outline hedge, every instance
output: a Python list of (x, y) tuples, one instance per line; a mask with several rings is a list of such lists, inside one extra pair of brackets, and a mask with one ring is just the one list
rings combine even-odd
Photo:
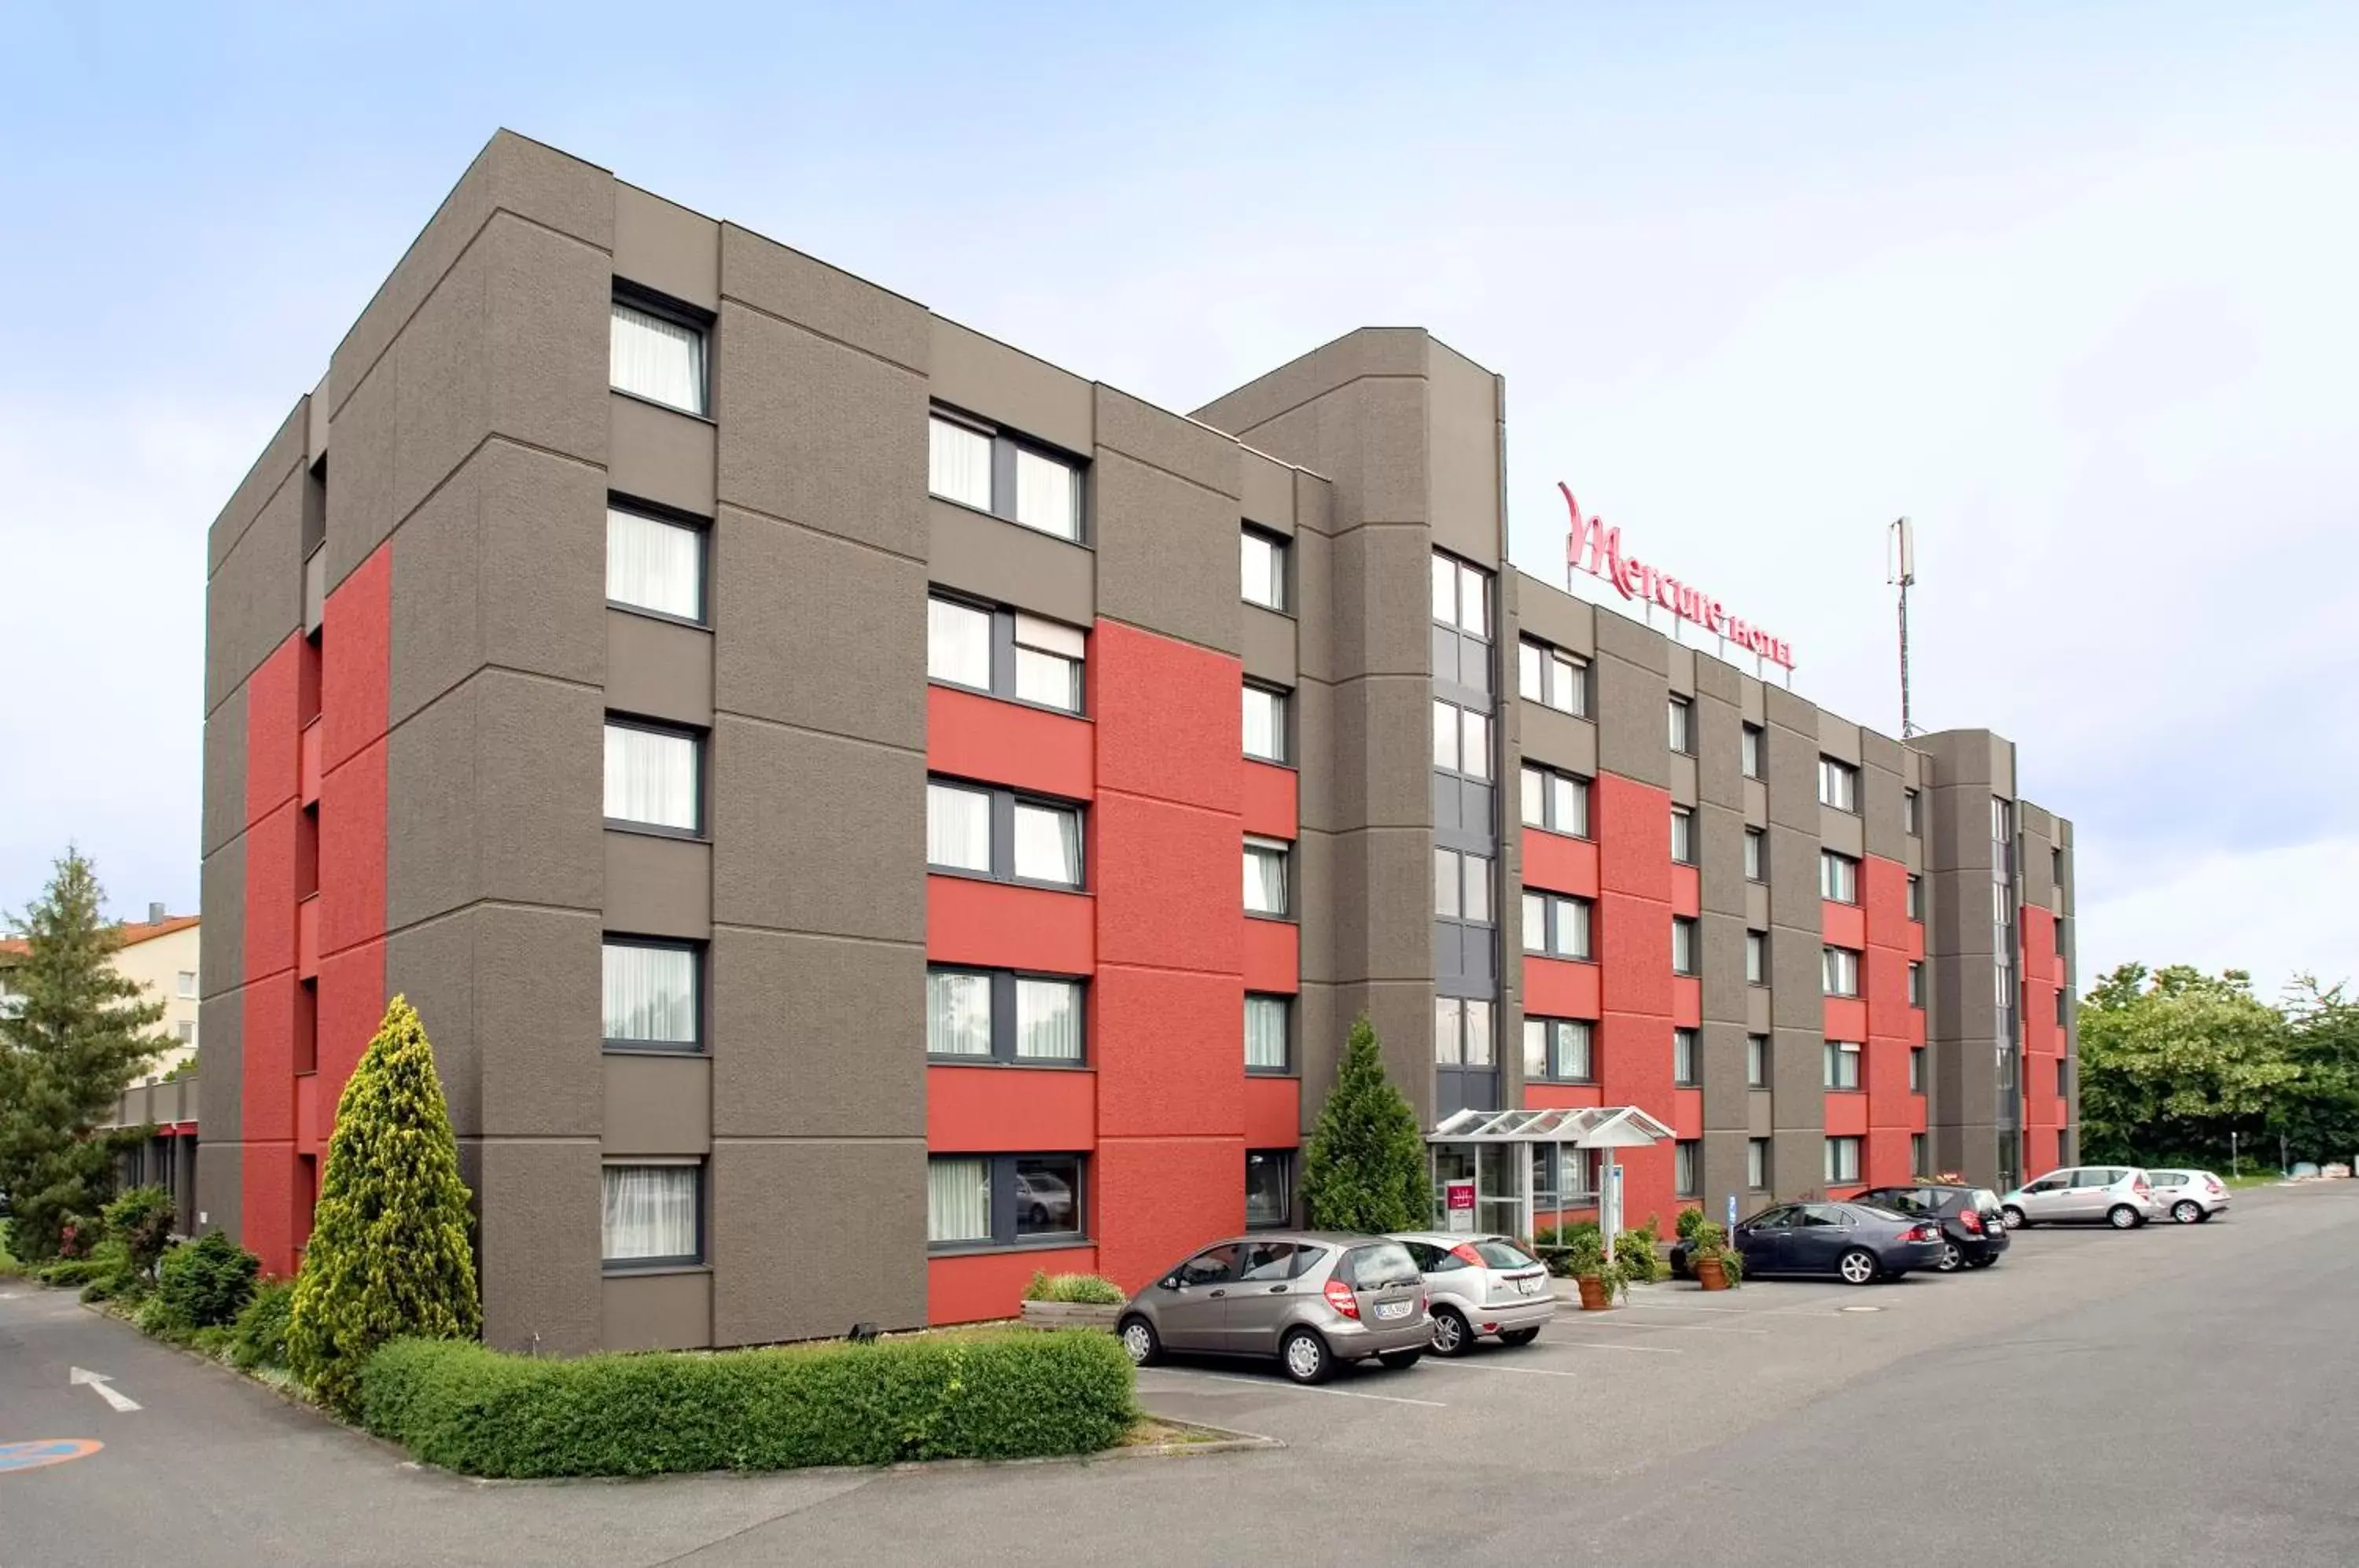
[(361, 1415), (368, 1431), (407, 1447), (417, 1459), (471, 1475), (503, 1477), (583, 1476), (876, 1465), (913, 1459), (1027, 1457), (1091, 1452), (1113, 1446), (1135, 1421), (1131, 1362), (1113, 1337), (1085, 1330), (924, 1336), (862, 1345), (844, 1344), (718, 1353), (646, 1353), (549, 1361), (503, 1354), (469, 1342), (400, 1340), (377, 1350), (360, 1370)]

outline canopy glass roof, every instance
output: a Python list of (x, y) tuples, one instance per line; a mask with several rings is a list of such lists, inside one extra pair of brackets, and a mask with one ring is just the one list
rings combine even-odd
[(1426, 1137), (1429, 1143), (1560, 1143), (1584, 1148), (1643, 1147), (1675, 1137), (1673, 1129), (1635, 1106), (1612, 1107), (1567, 1107), (1501, 1111), (1462, 1110), (1447, 1116)]

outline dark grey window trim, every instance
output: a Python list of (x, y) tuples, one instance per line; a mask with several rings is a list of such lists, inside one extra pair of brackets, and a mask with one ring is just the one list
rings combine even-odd
[(1256, 1221), (1248, 1217), (1245, 1227), (1248, 1232), (1286, 1230), (1290, 1228), (1299, 1181), (1299, 1150), (1294, 1148), (1249, 1149), (1245, 1151), (1248, 1163), (1257, 1155), (1276, 1160), (1283, 1172), (1286, 1196), (1286, 1213), (1277, 1219)]
[[(1697, 977), (1701, 972), (1701, 927), (1698, 918), (1674, 915), (1672, 919), (1675, 939), (1678, 931), (1683, 924), (1690, 931), (1688, 946), (1689, 965), (1683, 969), (1674, 963), (1672, 972), (1676, 977)], [(1676, 956), (1677, 944), (1675, 940), (1674, 952)]]
[[(1535, 1076), (1527, 1070), (1524, 1080), (1527, 1083), (1591, 1086), (1598, 1084), (1599, 1020), (1544, 1015), (1526, 1014), (1524, 1023), (1539, 1023), (1547, 1032), (1547, 1058), (1549, 1069), (1547, 1074)], [(1588, 1031), (1589, 1073), (1586, 1076), (1573, 1077), (1561, 1075), (1558, 1071), (1558, 1054), (1554, 1031), (1560, 1024), (1579, 1024)]]
[[(1033, 437), (1024, 435), (967, 411), (937, 402), (929, 405), (928, 415), (964, 428), (991, 440), (992, 506), (986, 510), (927, 489), (930, 498), (995, 518), (1064, 543), (1091, 549), (1094, 535), (1093, 465), (1087, 458)], [(1078, 508), (1075, 537), (1070, 538), (1019, 521), (1016, 516), (1016, 453), (1020, 451), (1058, 463), (1074, 471)]]
[(698, 540), (698, 587), (699, 615), (692, 618), (608, 597), (606, 603), (609, 608), (655, 620), (707, 630), (712, 628), (712, 519), (617, 491), (608, 491), (607, 508), (694, 532)]
[[(1774, 1034), (1747, 1032), (1747, 1088), (1758, 1090), (1770, 1088), (1774, 1074)], [(1756, 1042), (1759, 1045), (1757, 1075), (1753, 1072)]]
[(1767, 828), (1748, 825), (1744, 828), (1746, 844), (1758, 843), (1757, 867), (1758, 876), (1748, 872), (1745, 879), (1750, 883), (1766, 886), (1769, 880), (1770, 839)]
[[(929, 1164), (934, 1159), (982, 1160), (989, 1163), (991, 1238), (985, 1239), (928, 1242), (928, 1252), (935, 1256), (1058, 1249), (1092, 1245), (1089, 1225), (1093, 1207), (1090, 1193), (1093, 1160), (1089, 1150), (1030, 1150), (1014, 1153), (949, 1150), (929, 1150)], [(1015, 1187), (1017, 1161), (1044, 1159), (1070, 1159), (1075, 1161), (1074, 1228), (1071, 1231), (1018, 1236)]]
[[(620, 727), (690, 740), (694, 746), (697, 823), (689, 829), (627, 819), (602, 818), (605, 830), (696, 842), (707, 842), (711, 817), (710, 774), (707, 757), (708, 731), (608, 710), (604, 714), (602, 728), (602, 751), (603, 726)], [(603, 782), (602, 756), (602, 812)]]
[[(1089, 889), (1088, 821), (1086, 804), (1033, 791), (1021, 790), (946, 774), (929, 773), (928, 785), (940, 784), (988, 797), (990, 803), (992, 870), (987, 873), (966, 867), (928, 864), (928, 875), (953, 877), (1075, 893)], [(1075, 812), (1082, 823), (1080, 880), (1072, 884), (1016, 876), (1014, 869), (1015, 809), (1019, 804)]]
[(1257, 525), (1249, 520), (1241, 520), (1240, 534), (1255, 536), (1274, 549), (1277, 572), (1280, 604), (1274, 606), (1244, 595), (1241, 572), (1240, 585), (1240, 603), (1295, 620), (1295, 606), (1298, 602), (1295, 557), (1292, 538)]
[[(1748, 928), (1745, 932), (1747, 964), (1746, 982), (1749, 986), (1767, 988), (1772, 984), (1773, 962), (1770, 952), (1770, 932)], [(1757, 939), (1760, 947), (1761, 960), (1758, 975), (1755, 975), (1750, 961), (1751, 950)]]
[(717, 314), (617, 276), (613, 281), (611, 298), (615, 302), (698, 332), (703, 341), (703, 386), (700, 388), (702, 409), (689, 409), (608, 384), (610, 393), (647, 406), (717, 427), (717, 417), (713, 414), (717, 342)]
[[(1567, 963), (1595, 964), (1598, 942), (1596, 900), (1582, 896), (1560, 893), (1524, 885), (1520, 889), (1521, 897), (1539, 898), (1543, 904), (1542, 948), (1531, 948), (1528, 931), (1525, 935), (1524, 955)], [(1583, 953), (1558, 952), (1555, 940), (1567, 906), (1582, 906), (1587, 910), (1583, 923), (1587, 939)]]
[[(1519, 698), (1568, 717), (1585, 719), (1592, 718), (1593, 660), (1539, 637), (1519, 631), (1517, 652), (1517, 691)], [(1523, 647), (1527, 645), (1539, 651), (1541, 661), (1541, 694), (1536, 697), (1522, 691), (1521, 662)], [(1558, 671), (1554, 659), (1560, 655), (1574, 666), (1571, 682), (1573, 694), (1571, 707), (1560, 707), (1547, 699), (1558, 684)]]
[(1282, 846), (1284, 862), (1283, 878), (1287, 907), (1283, 911), (1264, 911), (1242, 908), (1245, 919), (1299, 925), (1300, 899), (1298, 887), (1299, 866), (1294, 856), (1299, 840), (1286, 840), (1265, 834), (1245, 833), (1241, 844), (1240, 875), (1245, 853), (1256, 847), (1266, 850), (1273, 846)]
[(1675, 824), (1680, 818), (1686, 819), (1687, 855), (1679, 854), (1678, 834), (1674, 832), (1671, 856), (1672, 864), (1690, 866), (1699, 866), (1699, 834), (1701, 830), (1695, 808), (1675, 803), (1669, 810)]
[[(1281, 755), (1276, 757), (1260, 756), (1248, 751), (1241, 753), (1245, 760), (1297, 770), (1296, 707), (1294, 689), (1274, 682), (1246, 679), (1242, 683), (1243, 691), (1257, 691), (1279, 700), (1278, 746)], [(1241, 694), (1241, 728), (1243, 698)]]
[[(1018, 970), (955, 964), (928, 964), (926, 975), (952, 974), (984, 977), (991, 983), (990, 1053), (984, 1055), (937, 1053), (929, 1049), (927, 1058), (929, 1065), (1006, 1067), (1062, 1072), (1087, 1071), (1094, 1065), (1091, 1053), (1089, 983), (1087, 976), (1031, 970)], [(1076, 987), (1082, 1055), (1072, 1061), (1023, 1057), (1017, 1054), (1019, 1037), (1017, 1007), (1018, 981), (1038, 980), (1071, 985)]]
[(690, 1170), (693, 1171), (696, 1190), (697, 1250), (693, 1255), (609, 1260), (603, 1257), (603, 1220), (601, 1273), (604, 1277), (700, 1271), (710, 1269), (710, 1205), (709, 1157), (700, 1157), (692, 1160), (641, 1156), (601, 1159), (601, 1202), (603, 1206), (603, 1171), (608, 1167), (655, 1167)]
[[(1740, 748), (1740, 772), (1742, 777), (1757, 780), (1766, 779), (1766, 727), (1745, 720), (1741, 725)], [(1744, 766), (1748, 750), (1754, 766), (1749, 768)]]
[(1296, 1046), (1297, 1022), (1297, 995), (1288, 993), (1259, 992), (1248, 990), (1245, 994), (1245, 1001), (1274, 1000), (1282, 1004), (1285, 1017), (1285, 1063), (1280, 1066), (1258, 1066), (1248, 1062), (1244, 1069), (1247, 1076), (1271, 1078), (1299, 1078), (1300, 1072)]
[[(1693, 1088), (1701, 1086), (1702, 1074), (1701, 1061), (1703, 1047), (1701, 1029), (1679, 1026), (1674, 1028), (1674, 1087)], [(1682, 1034), (1690, 1037), (1688, 1056), (1688, 1074), (1682, 1077), (1679, 1072), (1679, 1039)]]
[(670, 1042), (604, 1037), (602, 996), (602, 1053), (625, 1055), (695, 1056), (709, 1054), (711, 1032), (706, 944), (698, 941), (645, 936), (612, 931), (602, 932), (601, 952), (609, 946), (682, 952), (691, 956), (691, 1008), (697, 1037), (690, 1042)]
[(1698, 712), (1695, 699), (1687, 693), (1672, 692), (1668, 697), (1669, 710), (1684, 710), (1683, 745), (1673, 746), (1669, 745), (1669, 718), (1667, 711), (1667, 748), (1676, 755), (1693, 757), (1699, 755)]
[[(1702, 1140), (1699, 1139), (1680, 1139), (1675, 1141), (1675, 1197), (1694, 1198), (1701, 1196), (1702, 1155)], [(1677, 1179), (1680, 1156), (1684, 1153), (1689, 1181), (1681, 1185)]]
[[(998, 604), (970, 594), (937, 587), (929, 588), (928, 599), (989, 615), (992, 619), (990, 655), (992, 685), (978, 687), (928, 673), (927, 684), (981, 696), (1065, 718), (1088, 719), (1088, 634), (1086, 628), (1075, 627), (1049, 615)], [(1016, 624), (1018, 614), (1064, 626), (1084, 637), (1082, 702), (1079, 707), (1071, 708), (1038, 702), (1017, 694)]]
[(1538, 823), (1524, 821), (1521, 816), (1521, 778), (1518, 774), (1518, 822), (1522, 827), (1548, 833), (1577, 842), (1594, 842), (1594, 782), (1593, 779), (1559, 767), (1526, 758), (1519, 760), (1519, 767), (1541, 774), (1545, 781), (1562, 779), (1580, 785), (1585, 800), (1584, 815), (1589, 818), (1589, 832), (1581, 833), (1556, 824), (1556, 794), (1552, 787), (1543, 787), (1543, 822)]

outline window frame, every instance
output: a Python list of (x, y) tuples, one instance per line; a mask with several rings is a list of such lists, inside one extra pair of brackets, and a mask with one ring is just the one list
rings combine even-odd
[(1740, 777), (1758, 780), (1765, 779), (1766, 769), (1764, 748), (1766, 738), (1765, 727), (1747, 721), (1742, 724), (1740, 734)]
[(1862, 902), (1860, 884), (1861, 863), (1858, 859), (1822, 846), (1821, 856), (1821, 894), (1822, 900), (1856, 907)]
[(1768, 986), (1771, 983), (1771, 963), (1769, 953), (1769, 932), (1748, 928), (1745, 933), (1746, 984), (1751, 986)]
[[(1280, 615), (1291, 615), (1292, 584), (1290, 539), (1282, 534), (1245, 522), (1240, 525), (1240, 601)], [(1270, 549), (1275, 604), (1245, 592), (1245, 545), (1247, 540), (1256, 541)]]
[[(1453, 570), (1453, 612), (1447, 616), (1435, 613), (1430, 592), (1433, 569), (1430, 569), (1429, 616), (1433, 624), (1447, 626), (1486, 644), (1495, 644), (1497, 629), (1496, 607), (1492, 591), (1495, 582), (1494, 574), (1446, 550), (1435, 550), (1430, 552), (1434, 569), (1445, 563)], [(1470, 580), (1479, 591), (1483, 607), (1481, 626), (1469, 626), (1464, 620), (1466, 588)]]
[(1675, 1026), (1673, 1032), (1673, 1083), (1675, 1087), (1693, 1088), (1701, 1085), (1702, 1044), (1701, 1029)]
[(1750, 1089), (1767, 1089), (1771, 1087), (1774, 1046), (1772, 1035), (1762, 1033), (1748, 1033), (1746, 1039), (1746, 1086)]
[[(701, 1156), (629, 1156), (601, 1160), (601, 1275), (605, 1277), (709, 1268), (710, 1250), (710, 1186), (707, 1158)], [(692, 1254), (625, 1258), (608, 1258), (604, 1219), (603, 1183), (605, 1171), (610, 1169), (685, 1169), (690, 1171), (695, 1192), (696, 1249)]]
[(1241, 682), (1241, 729), (1244, 711), (1257, 694), (1275, 703), (1275, 742), (1277, 756), (1256, 753), (1240, 736), (1245, 759), (1290, 768), (1293, 765), (1292, 706), (1292, 690), (1273, 683), (1246, 680)]
[[(609, 931), (602, 933), (601, 1019), (601, 1050), (604, 1054), (647, 1054), (673, 1057), (709, 1054), (711, 1022), (708, 1010), (709, 987), (705, 944), (701, 942)], [(690, 957), (690, 1012), (696, 1037), (689, 1042), (658, 1041), (614, 1037), (606, 1034), (603, 1003), (603, 954), (609, 947), (680, 952)]]
[[(712, 408), (715, 317), (693, 305), (618, 278), (613, 280), (610, 294), (610, 326), (609, 391), (645, 405), (686, 416), (708, 424), (715, 423)], [(698, 404), (692, 408), (614, 384), (612, 358), (613, 309), (618, 306), (688, 329), (698, 334), (697, 364)]]
[(175, 971), (176, 997), (179, 999), (199, 999), (200, 976), (198, 971)]
[(1928, 1048), (1921, 1045), (1909, 1047), (1908, 1075), (1908, 1091), (1911, 1094), (1922, 1095), (1928, 1093), (1927, 1073), (1929, 1065)]
[(1701, 1194), (1701, 1139), (1677, 1139), (1674, 1143), (1674, 1197), (1693, 1199)]
[[(1089, 549), (1093, 539), (1091, 465), (1086, 458), (951, 406), (933, 402), (928, 407), (929, 455), (927, 492), (929, 497), (978, 515), (987, 516), (1048, 538)], [(930, 459), (930, 421), (937, 419), (983, 437), (990, 442), (991, 504), (986, 507), (933, 490)], [(1019, 453), (1057, 463), (1071, 473), (1073, 489), (1073, 531), (1069, 535), (1018, 517)]]
[[(926, 683), (1064, 717), (1088, 717), (1089, 634), (1086, 630), (1045, 615), (940, 587), (929, 587), (929, 610), (936, 603), (987, 616), (989, 624), (986, 647), (990, 684), (978, 686), (933, 672), (929, 624)], [(1076, 665), (1076, 704), (1071, 708), (1020, 694), (1017, 671), (1020, 649), (1049, 652), (1020, 641), (1019, 622), (1027, 618), (1082, 638), (1082, 652), (1078, 659), (1057, 653)]]
[[(710, 785), (707, 749), (708, 732), (692, 727), (611, 711), (605, 712), (602, 727), (602, 818), (604, 830), (699, 842), (707, 840), (711, 815), (709, 797)], [(604, 814), (603, 731), (620, 728), (690, 742), (694, 760), (694, 780), (692, 790), (696, 810), (695, 824), (689, 828)]]
[[(1462, 850), (1437, 844), (1434, 850), (1435, 879), (1434, 918), (1491, 930), (1498, 924), (1495, 878), (1496, 871), (1496, 857), (1478, 850)], [(1469, 913), (1473, 902), (1466, 896), (1468, 889), (1479, 886), (1482, 890), (1484, 913)], [(1451, 891), (1448, 909), (1443, 907), (1443, 857), (1449, 857)]]
[(712, 520), (695, 514), (611, 491), (606, 501), (610, 539), (613, 515), (618, 514), (690, 534), (696, 539), (697, 615), (690, 618), (665, 609), (614, 597), (610, 573), (604, 583), (607, 608), (673, 624), (709, 631), (712, 625)]
[[(1822, 946), (1822, 995), (1829, 997), (1855, 998), (1862, 996), (1864, 956), (1860, 951), (1825, 942)], [(1848, 989), (1837, 988), (1837, 972), (1839, 968), (1848, 972)], [(1835, 955), (1842, 955), (1842, 963)]]
[(1695, 808), (1675, 804), (1670, 809), (1670, 860), (1676, 865), (1693, 866), (1699, 865), (1698, 823)]
[[(1597, 1083), (1597, 1032), (1594, 1020), (1527, 1014), (1522, 1021), (1523, 1075), (1527, 1083), (1563, 1083), (1593, 1085)], [(1580, 1052), (1587, 1070), (1582, 1075), (1568, 1075), (1561, 1070), (1566, 1052), (1563, 1045), (1576, 1029), (1582, 1041)], [(1537, 1026), (1541, 1031), (1542, 1061), (1547, 1071), (1535, 1076), (1530, 1070), (1530, 1031)]]
[[(1524, 920), (1522, 937), (1525, 955), (1553, 959), (1560, 962), (1596, 963), (1595, 901), (1582, 896), (1565, 894), (1523, 885), (1519, 895), (1526, 903), (1536, 898), (1542, 902), (1541, 947), (1533, 948), (1531, 921)], [(1559, 951), (1555, 940), (1562, 922), (1564, 907), (1578, 906), (1583, 912), (1579, 920), (1582, 940), (1580, 952)]]
[[(1249, 991), (1245, 992), (1241, 1042), (1241, 1057), (1247, 1076), (1277, 1077), (1299, 1077), (1295, 1050), (1295, 994)], [(1277, 1065), (1254, 1063), (1246, 1053), (1252, 1036), (1250, 1019), (1256, 1002), (1277, 1004), (1281, 1023), (1282, 1061)]]
[(1924, 920), (1923, 881), (1921, 875), (1913, 873), (1908, 875), (1905, 885), (1905, 916), (1913, 922), (1921, 924)]
[(1772, 1139), (1747, 1137), (1747, 1192), (1767, 1192), (1772, 1189)]
[(1768, 879), (1768, 835), (1766, 828), (1748, 825), (1744, 829), (1744, 869), (1745, 881), (1765, 885)]
[[(1824, 1184), (1829, 1187), (1859, 1184), (1864, 1156), (1863, 1140), (1858, 1135), (1826, 1135), (1823, 1157)], [(1848, 1155), (1848, 1160), (1837, 1158), (1839, 1154)], [(1847, 1175), (1841, 1168), (1846, 1164), (1849, 1168)]]
[[(1701, 975), (1701, 940), (1700, 921), (1693, 917), (1673, 915), (1672, 920), (1672, 974), (1679, 977), (1694, 977)], [(1686, 960), (1682, 964), (1681, 950), (1684, 944)], [(1683, 933), (1687, 939), (1683, 945), (1681, 941)]]
[[(1864, 1043), (1829, 1039), (1822, 1041), (1822, 1089), (1829, 1093), (1864, 1093), (1865, 1088)], [(1851, 1082), (1843, 1082), (1846, 1064)]]
[[(1819, 758), (1818, 798), (1821, 805), (1854, 815), (1859, 815), (1859, 768), (1838, 758), (1822, 753)], [(1832, 786), (1832, 792), (1843, 799), (1829, 799)]]
[(1293, 875), (1291, 862), (1295, 842), (1264, 835), (1247, 833), (1243, 836), (1243, 855), (1247, 861), (1258, 851), (1266, 854), (1275, 851), (1280, 858), (1281, 890), (1284, 896), (1284, 908), (1275, 911), (1256, 909), (1245, 901), (1241, 887), (1241, 903), (1245, 918), (1286, 921), (1293, 920), (1296, 903), (1296, 879)]
[[(1259, 1230), (1283, 1231), (1290, 1228), (1297, 1192), (1297, 1149), (1289, 1148), (1248, 1149), (1245, 1152), (1247, 1172), (1245, 1229), (1248, 1232)], [(1279, 1171), (1285, 1198), (1283, 1212), (1275, 1219), (1255, 1220), (1251, 1212), (1251, 1168), (1256, 1159), (1274, 1161)]]
[[(991, 1234), (988, 1237), (927, 1241), (927, 1252), (933, 1256), (1062, 1249), (1092, 1243), (1093, 1163), (1091, 1151), (1039, 1149), (1012, 1152), (969, 1150), (929, 1150), (928, 1173), (935, 1160), (982, 1160), (987, 1165), (989, 1183), (986, 1217)], [(1017, 1165), (1022, 1160), (1071, 1160), (1075, 1162), (1073, 1229), (1020, 1235), (1015, 1196)], [(931, 1230), (930, 1183), (929, 1180), (928, 1220)]]
[[(929, 793), (935, 785), (988, 798), (990, 871), (931, 862), (929, 850), (926, 874), (1071, 892), (1085, 892), (1089, 887), (1088, 804), (1038, 792), (990, 784), (955, 775), (929, 772), (926, 779)], [(1015, 869), (1015, 811), (1019, 806), (1071, 812), (1079, 819), (1077, 881), (1070, 883), (1016, 875)]]
[[(1497, 1028), (1500, 1003), (1494, 997), (1435, 995), (1433, 1060), (1437, 1067), (1482, 1072), (1495, 1071), (1498, 1065), (1499, 1045)], [(1487, 1056), (1482, 1062), (1468, 1060), (1467, 1046), (1473, 1036), (1470, 1008), (1488, 1008), (1485, 1035)], [(1456, 1008), (1457, 1036), (1450, 1054), (1445, 1057), (1441, 1046), (1440, 1011), (1445, 1006)]]
[[(1517, 654), (1517, 691), (1520, 698), (1571, 717), (1587, 718), (1590, 712), (1588, 693), (1591, 662), (1544, 639), (1519, 633)], [(1532, 671), (1538, 690), (1527, 689), (1525, 661), (1527, 650), (1537, 663)], [(1569, 694), (1566, 702), (1554, 700), (1560, 691)]]
[[(983, 978), (990, 986), (988, 1051), (978, 1054), (935, 1052), (929, 1038), (924, 1054), (929, 1066), (1016, 1067), (1029, 1070), (1067, 1071), (1087, 1070), (1093, 1066), (1089, 976), (1037, 970), (1005, 968), (963, 964), (929, 962), (925, 967), (929, 985), (936, 975), (952, 975)], [(1025, 981), (1054, 983), (1073, 988), (1081, 1053), (1071, 1059), (1019, 1055), (1021, 1040), (1020, 987)]]
[(1694, 698), (1675, 692), (1668, 698), (1667, 724), (1667, 747), (1672, 754), (1692, 757), (1698, 755), (1697, 715)]
[[(1525, 759), (1518, 762), (1518, 813), (1520, 825), (1585, 842), (1593, 837), (1592, 780), (1568, 770)], [(1573, 786), (1579, 804), (1580, 822), (1577, 830), (1559, 822), (1559, 799), (1557, 786), (1560, 781)], [(1525, 774), (1536, 777), (1540, 781), (1543, 821), (1535, 823), (1523, 814), (1523, 786)]]
[(1910, 960), (1907, 966), (1907, 986), (1908, 1006), (1921, 1011), (1927, 1007), (1926, 973), (1923, 960)]
[(1904, 833), (1908, 836), (1921, 837), (1921, 796), (1919, 790), (1914, 788), (1904, 789), (1902, 811)]

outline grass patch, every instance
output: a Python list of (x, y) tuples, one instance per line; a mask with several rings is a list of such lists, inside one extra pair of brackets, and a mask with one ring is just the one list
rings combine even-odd
[(1230, 1441), (1231, 1434), (1142, 1414), (1123, 1436), (1117, 1446), (1126, 1448), (1201, 1444)]

